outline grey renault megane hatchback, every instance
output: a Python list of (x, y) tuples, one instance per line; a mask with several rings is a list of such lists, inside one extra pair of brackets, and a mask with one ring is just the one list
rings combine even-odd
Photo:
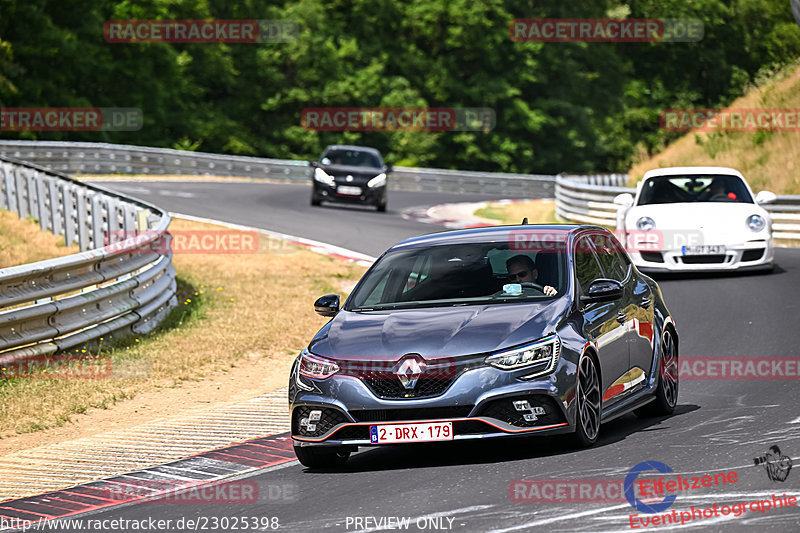
[(343, 464), (353, 450), (365, 446), (571, 432), (579, 445), (589, 446), (597, 440), (600, 424), (634, 410), (640, 417), (673, 413), (678, 395), (678, 335), (657, 283), (637, 270), (614, 235), (599, 226), (522, 225), (445, 232), (406, 240), (387, 250), (365, 274), (340, 309), (339, 295), (327, 295), (316, 300), (315, 311), (331, 318), (294, 362), (290, 378), (291, 434), (299, 461), (310, 468)]

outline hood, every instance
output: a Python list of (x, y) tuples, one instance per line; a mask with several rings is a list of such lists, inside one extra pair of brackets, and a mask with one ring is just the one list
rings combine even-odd
[(355, 181), (367, 181), (385, 171), (382, 168), (357, 166), (339, 165), (330, 164), (328, 165), (320, 165), (321, 168), (328, 174), (336, 178), (344, 178), (348, 175), (352, 175)]
[(418, 353), (426, 358), (468, 355), (488, 352), (529, 342), (554, 332), (569, 306), (569, 298), (564, 296), (554, 301), (491, 305), (364, 312), (341, 311), (315, 338), (310, 347), (312, 353), (333, 358), (382, 358), (397, 359), (406, 353)]
[[(629, 230), (636, 230), (636, 221), (645, 216), (652, 218), (655, 223), (655, 229), (663, 233), (667, 248), (672, 238), (685, 238), (684, 244), (721, 244), (739, 242), (748, 238), (763, 238), (763, 233), (756, 233), (749, 230), (746, 225), (746, 221), (749, 216), (756, 214), (760, 215), (768, 221), (767, 228), (769, 228), (770, 217), (766, 211), (757, 204), (747, 204), (731, 202), (703, 202), (697, 203), (658, 204), (631, 207), (625, 215), (625, 227)], [(702, 242), (691, 242), (701, 238)]]

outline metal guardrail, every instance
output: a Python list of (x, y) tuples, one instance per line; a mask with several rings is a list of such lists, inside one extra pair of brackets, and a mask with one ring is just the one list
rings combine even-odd
[(0, 269), (0, 364), (35, 356), (56, 354), (78, 346), (90, 345), (102, 337), (107, 342), (133, 334), (143, 334), (152, 330), (177, 303), (175, 275), (170, 252), (166, 254), (153, 251), (148, 244), (170, 238), (167, 229), (171, 219), (166, 212), (152, 205), (103, 188), (78, 182), (69, 176), (28, 163), (0, 157), (0, 207), (15, 212), (22, 218), (30, 216), (37, 220), (42, 230), (64, 236), (65, 245), (77, 244), (82, 252), (64, 257)]
[[(617, 223), (617, 213), (620, 206), (613, 203), (614, 197), (622, 193), (636, 194), (636, 189), (622, 186), (627, 182), (627, 174), (599, 176), (577, 176), (561, 175), (556, 178), (556, 213), (559, 218), (566, 221), (595, 224), (615, 227)], [(800, 240), (800, 196), (782, 195), (773, 203), (761, 204), (772, 216), (773, 237), (777, 239)]]
[[(90, 174), (115, 174), (200, 175), (231, 176), (279, 180), (289, 182), (310, 181), (311, 169), (307, 161), (285, 160), (225, 155), (157, 148), (99, 143), (74, 143), (51, 141), (5, 141), (0, 141), (0, 156), (12, 157), (64, 172)], [(395, 167), (389, 178), (389, 188), (394, 190), (491, 194), (503, 193), (512, 195), (538, 197), (553, 196), (555, 176), (482, 172), (404, 167)]]

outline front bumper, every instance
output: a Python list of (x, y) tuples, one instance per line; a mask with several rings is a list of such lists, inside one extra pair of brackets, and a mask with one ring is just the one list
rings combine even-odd
[(339, 184), (332, 186), (313, 180), (312, 191), (312, 195), (315, 200), (356, 204), (368, 204), (373, 205), (385, 202), (386, 192), (386, 186), (374, 188), (370, 188), (365, 185), (355, 185), (361, 189), (361, 195), (342, 195), (337, 192), (339, 186), (353, 186), (352, 184), (346, 183)]
[(774, 255), (772, 239), (746, 242), (742, 244), (726, 245), (726, 250), (724, 254), (712, 255), (684, 255), (681, 248), (652, 251), (634, 251), (629, 253), (633, 262), (641, 272), (692, 272), (756, 270), (771, 269), (774, 261)]
[[(479, 439), (546, 433), (551, 434), (573, 431), (574, 364), (562, 357), (553, 373), (528, 381), (517, 379), (526, 371), (506, 372), (488, 366), (465, 371), (454, 378), (444, 392), (434, 397), (407, 399), (388, 399), (379, 397), (361, 378), (350, 376), (334, 376), (325, 380), (313, 380), (302, 378), (304, 384), (313, 384), (314, 391), (303, 390), (296, 385), (290, 388), (291, 432), (296, 446), (342, 445), (375, 446), (370, 440), (370, 426), (397, 423), (441, 422), (448, 421), (453, 423), (454, 440)], [(322, 410), (322, 418), (311, 433), (302, 423), (312, 409)], [(527, 400), (532, 410), (524, 412), (515, 409), (513, 401)], [(532, 414), (534, 408), (541, 408), (532, 420), (525, 420), (524, 414)], [(291, 379), (296, 380), (297, 376), (294, 368)]]

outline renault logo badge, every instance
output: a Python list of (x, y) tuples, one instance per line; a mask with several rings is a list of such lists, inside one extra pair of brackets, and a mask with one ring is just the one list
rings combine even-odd
[(413, 389), (416, 385), (419, 378), (425, 371), (427, 365), (422, 357), (416, 354), (412, 354), (403, 357), (394, 367), (393, 371), (397, 376), (403, 386), (407, 389)]

